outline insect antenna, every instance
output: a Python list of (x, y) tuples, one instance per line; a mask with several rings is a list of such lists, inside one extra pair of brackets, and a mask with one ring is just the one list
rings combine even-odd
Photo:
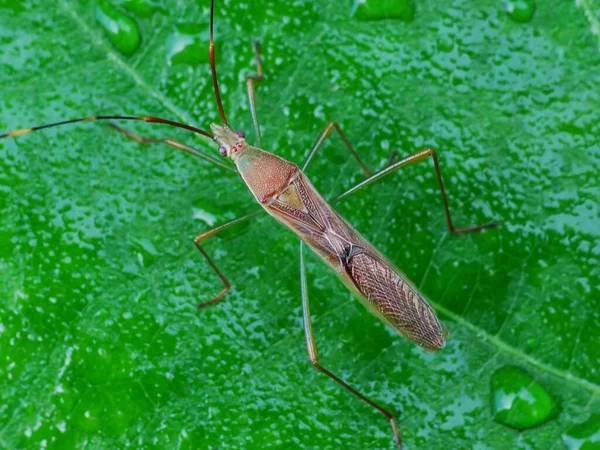
[(210, 21), (210, 31), (209, 56), (211, 68), (213, 84), (214, 89), (218, 108), (222, 121), (224, 125), (228, 125), (221, 99), (218, 83), (216, 69), (215, 53), (214, 36), (214, 0), (211, 0)]
[[(165, 124), (179, 128), (185, 129), (212, 139), (214, 139), (214, 134), (195, 127), (182, 123), (151, 116), (114, 116), (116, 115), (106, 116), (99, 115), (97, 116), (91, 116), (67, 120), (33, 127), (14, 130), (0, 135), (0, 139), (19, 136), (44, 129), (54, 127), (80, 122), (87, 122), (101, 120), (121, 120), (140, 121)], [(216, 66), (214, 38), (214, 0), (211, 0), (210, 23), (210, 33), (209, 56), (213, 83), (217, 104), (222, 121), (224, 125), (228, 125), (224, 110), (218, 85)]]
[(103, 116), (99, 115), (62, 121), (49, 124), (16, 130), (2, 134), (0, 134), (0, 139), (10, 137), (15, 137), (44, 129), (54, 127), (80, 122), (88, 122), (100, 120), (121, 120), (142, 121), (150, 123), (158, 123), (165, 124), (179, 128), (185, 129), (212, 139), (215, 138), (213, 134), (198, 128), (185, 124), (161, 118), (149, 116), (142, 117), (132, 116)]

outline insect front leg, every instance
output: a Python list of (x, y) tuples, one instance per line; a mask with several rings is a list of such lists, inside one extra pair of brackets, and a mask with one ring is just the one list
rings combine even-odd
[(359, 392), (347, 383), (320, 364), (318, 357), (317, 348), (312, 330), (312, 325), (309, 304), (308, 292), (303, 252), (304, 245), (302, 241), (300, 244), (300, 261), (301, 289), (305, 337), (307, 349), (311, 363), (315, 368), (329, 377), (360, 399), (373, 407), (386, 416), (390, 422), (397, 447), (401, 450), (402, 445), (395, 417), (389, 410), (376, 403)]
[(250, 107), (250, 111), (254, 125), (256, 145), (262, 148), (262, 141), (256, 108), (255, 89), (255, 85), (263, 79), (262, 65), (260, 55), (260, 43), (257, 39), (254, 43), (254, 50), (257, 69), (257, 76), (249, 75), (246, 79), (247, 93)]
[(141, 144), (145, 144), (162, 143), (175, 148), (185, 153), (191, 154), (197, 157), (227, 170), (234, 172), (237, 172), (233, 168), (219, 160), (215, 159), (177, 140), (169, 138), (164, 139), (146, 138), (140, 136), (114, 124), (109, 122), (109, 126), (121, 134)]
[(357, 191), (362, 189), (371, 184), (403, 167), (423, 160), (429, 157), (433, 158), (434, 167), (439, 187), (441, 194), (448, 228), (451, 233), (466, 233), (479, 231), (484, 229), (497, 227), (497, 223), (489, 223), (481, 225), (463, 228), (456, 228), (452, 221), (444, 186), (439, 165), (437, 154), (433, 149), (427, 148), (406, 157), (405, 157), (380, 171), (338, 196), (332, 201), (338, 201)]
[(251, 218), (264, 211), (261, 209), (244, 216), (237, 218), (206, 231), (196, 236), (194, 240), (195, 245), (205, 258), (211, 267), (222, 281), (224, 286), (222, 290), (213, 298), (197, 305), (197, 309), (201, 309), (216, 304), (226, 295), (230, 288), (230, 284), (228, 280), (212, 260), (204, 249), (200, 244), (201, 242), (206, 240), (224, 230), (238, 224)]

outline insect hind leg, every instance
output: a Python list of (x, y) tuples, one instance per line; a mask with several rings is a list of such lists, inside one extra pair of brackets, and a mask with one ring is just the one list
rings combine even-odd
[(343, 380), (320, 364), (318, 357), (317, 348), (312, 330), (312, 324), (309, 306), (308, 290), (307, 285), (303, 252), (304, 243), (300, 242), (300, 264), (301, 286), (304, 326), (306, 344), (311, 364), (318, 370), (326, 375), (344, 388), (363, 401), (376, 409), (388, 418), (390, 423), (396, 444), (398, 449), (402, 450), (402, 445), (396, 420), (394, 415), (387, 409), (362, 394)]

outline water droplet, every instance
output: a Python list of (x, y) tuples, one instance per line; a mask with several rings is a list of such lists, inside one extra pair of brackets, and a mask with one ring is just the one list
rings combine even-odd
[(516, 366), (506, 366), (499, 369), (491, 377), (492, 401), (492, 411), (495, 421), (504, 425), (521, 430), (536, 426), (556, 416), (559, 411), (559, 407), (545, 389), (526, 372)]
[(141, 39), (138, 25), (136, 21), (106, 1), (100, 1), (95, 8), (95, 13), (96, 19), (104, 29), (107, 36), (112, 43), (120, 53), (129, 56), (139, 47)]
[[(197, 65), (201, 63), (209, 63), (208, 50), (208, 34), (207, 30), (197, 24), (189, 24), (177, 24), (173, 33), (168, 37), (166, 45), (167, 49), (167, 60), (170, 65), (183, 64)], [(203, 29), (203, 33), (198, 32)]]
[(509, 0), (507, 3), (506, 9), (510, 18), (514, 21), (520, 23), (525, 23), (531, 21), (536, 10), (536, 5), (535, 0)]
[(156, 249), (154, 245), (149, 239), (143, 238), (144, 239), (131, 238), (131, 242), (137, 253), (138, 261), (141, 267), (147, 267), (151, 265), (156, 261), (159, 256), (159, 253)]
[(351, 17), (361, 20), (399, 19), (408, 23), (413, 20), (415, 13), (415, 5), (413, 0), (355, 0), (351, 13)]
[(569, 427), (562, 437), (565, 444), (568, 450), (600, 450), (600, 414), (594, 414), (585, 422)]
[(124, 0), (121, 4), (122, 7), (140, 17), (149, 17), (155, 12), (162, 9), (152, 1), (144, 0)]
[(454, 47), (454, 43), (453, 39), (447, 36), (440, 36), (437, 40), (437, 47), (440, 52), (442, 52), (447, 53), (452, 51)]
[(537, 346), (538, 344), (538, 342), (536, 338), (530, 338), (528, 339), (527, 339), (526, 343), (528, 347), (533, 348)]

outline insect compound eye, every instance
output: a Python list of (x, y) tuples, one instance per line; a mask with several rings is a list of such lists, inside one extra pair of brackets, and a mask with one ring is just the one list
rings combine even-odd
[(220, 146), (219, 150), (219, 154), (223, 157), (226, 157), (227, 155), (227, 148), (224, 146)]
[(245, 133), (243, 131), (239, 130), (238, 130), (236, 131), (235, 132), (235, 133), (238, 137), (243, 138), (245, 138)]

